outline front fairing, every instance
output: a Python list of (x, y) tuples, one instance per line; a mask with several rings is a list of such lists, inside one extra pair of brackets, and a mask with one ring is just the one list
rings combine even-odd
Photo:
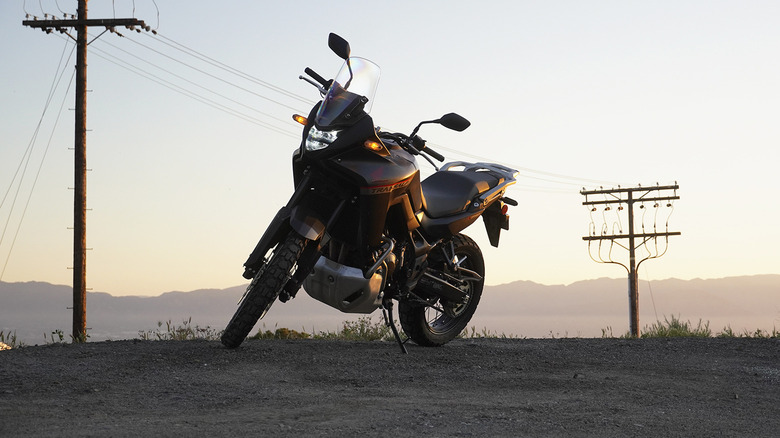
[(362, 58), (349, 58), (342, 67), (322, 101), (313, 108), (308, 118), (309, 122), (304, 129), (300, 155), (312, 160), (320, 160), (352, 147), (360, 147), (367, 140), (378, 141), (371, 118), (368, 113), (372, 105), (380, 74), (379, 67), (375, 64)]

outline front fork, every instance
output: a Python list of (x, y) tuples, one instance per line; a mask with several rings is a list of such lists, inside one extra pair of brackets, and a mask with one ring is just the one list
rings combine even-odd
[[(345, 204), (343, 200), (334, 207), (329, 217), (322, 218), (320, 214), (307, 206), (306, 196), (310, 195), (312, 188), (311, 173), (305, 173), (303, 178), (297, 186), (295, 191), (286, 205), (278, 211), (254, 249), (244, 264), (245, 270), (243, 276), (247, 279), (252, 279), (265, 263), (265, 255), (291, 232), (295, 232), (310, 241), (317, 242), (322, 240), (326, 230), (337, 218)], [(317, 247), (322, 245), (312, 245)]]
[(322, 247), (320, 244), (322, 240), (316, 241), (307, 241), (304, 249), (298, 261), (296, 270), (292, 277), (288, 280), (279, 296), (280, 302), (286, 302), (295, 297), (303, 282), (312, 270), (320, 256)]

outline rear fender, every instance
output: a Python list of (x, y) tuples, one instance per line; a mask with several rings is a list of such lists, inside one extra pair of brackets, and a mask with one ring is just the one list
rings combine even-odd
[(505, 204), (501, 201), (496, 201), (486, 208), (482, 216), (491, 246), (498, 247), (501, 229), (508, 230), (509, 228), (509, 217), (505, 212), (504, 208)]

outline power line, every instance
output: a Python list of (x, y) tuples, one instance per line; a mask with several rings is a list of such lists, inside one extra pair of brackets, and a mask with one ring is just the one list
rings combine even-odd
[[(620, 183), (592, 179), (556, 173), (534, 169), (516, 165), (511, 163), (504, 163), (509, 166), (519, 171), (531, 173), (566, 180), (577, 181), (579, 182), (570, 182), (557, 180), (529, 175), (525, 175), (521, 173), (518, 177), (523, 177), (536, 180), (561, 184), (577, 186), (581, 186), (582, 182), (616, 186)], [(429, 143), (436, 148), (449, 151), (464, 156), (482, 161), (502, 161), (461, 151), (443, 146), (435, 143)]]
[(311, 99), (304, 97), (262, 80), (223, 63), (212, 58), (173, 40), (159, 33), (155, 34), (164, 40), (170, 41), (170, 44), (160, 40), (160, 42), (180, 51), (240, 77), (275, 91), (309, 105), (315, 104)]
[[(160, 41), (160, 42), (197, 59), (237, 76), (308, 104), (312, 104), (312, 101), (243, 72), (158, 33), (154, 33), (159, 37), (170, 42)], [(559, 184), (574, 186), (580, 186), (584, 183), (610, 185), (619, 185), (619, 183), (556, 173), (519, 166), (508, 163), (507, 164), (522, 172), (518, 177)], [(198, 68), (170, 56), (139, 42), (129, 39), (137, 44), (145, 48), (215, 79), (242, 90), (281, 105), (288, 109), (297, 110), (273, 99), (260, 95), (228, 81), (213, 75)], [(466, 156), (484, 161), (496, 161), (496, 160), (482, 157), (431, 143), (436, 147)], [(221, 95), (222, 97), (249, 108), (275, 120), (282, 121), (281, 119), (242, 104)], [(200, 88), (205, 88), (163, 69), (163, 70)], [(153, 36), (143, 33), (151, 38)], [(210, 92), (215, 93), (211, 90), (206, 89)]]
[[(48, 152), (50, 148), (59, 120), (62, 114), (63, 108), (75, 75), (77, 71), (74, 69), (64, 94), (62, 102), (53, 126), (51, 133), (33, 181), (13, 238), (11, 242), (7, 258), (0, 273), (0, 280), (2, 280), (18, 237), (20, 231), (36, 186)], [(5, 233), (5, 228), (3, 231), (3, 236)], [(0, 237), (0, 244), (2, 240)]]
[(137, 41), (131, 38), (126, 38), (130, 41), (136, 44), (171, 60), (201, 73), (202, 74), (246, 92), (295, 112), (301, 112), (299, 108), (296, 108), (258, 93), (246, 88), (235, 84), (222, 78), (186, 63)]
[[(178, 51), (222, 70), (286, 96), (308, 104), (312, 101), (255, 77), (230, 66), (163, 35), (154, 34), (167, 41), (154, 39)], [(274, 126), (185, 89), (148, 72), (141, 73), (133, 72), (173, 90), (232, 115), (279, 132), (279, 127)], [(573, 186), (580, 186), (584, 183), (594, 183), (608, 185), (617, 185), (617, 183), (556, 173), (515, 165), (507, 163), (522, 172), (518, 177), (557, 184)], [(297, 109), (276, 100), (250, 90), (162, 52), (131, 38), (127, 38), (137, 45), (216, 80), (297, 112)], [(264, 112), (196, 83), (140, 57), (109, 43), (102, 42), (192, 85), (264, 116), (280, 122), (284, 120)], [(497, 161), (492, 159), (478, 156), (439, 145), (434, 146), (462, 155), (486, 161)], [(533, 190), (544, 190), (544, 187), (526, 186)], [(298, 138), (296, 134), (285, 131), (285, 135)]]
[[(251, 123), (261, 126), (292, 138), (298, 138), (298, 135), (233, 109), (213, 100), (195, 93), (151, 73), (143, 71), (131, 65), (124, 65), (118, 62), (108, 58), (110, 57), (117, 58), (98, 48), (93, 48), (96, 56), (131, 72), (163, 86), (171, 90), (181, 94), (226, 113), (242, 119)], [(258, 110), (251, 108), (252, 109), (259, 112)]]
[[(28, 164), (32, 156), (34, 147), (44, 119), (53, 98), (67, 68), (67, 65), (63, 65), (63, 61), (69, 42), (67, 40), (65, 45), (54, 76), (49, 91), (43, 110), (29, 143), (12, 178), (0, 204), (0, 209), (4, 205), (13, 186), (19, 176), (17, 188), (10, 209), (7, 222), (0, 237), (0, 245), (2, 243), (7, 227), (10, 222), (22, 184), (26, 174)], [(71, 51), (67, 58), (68, 60), (72, 56), (75, 45)], [(23, 172), (19, 175), (20, 170)]]
[[(239, 112), (205, 97), (199, 95), (182, 87), (129, 63), (126, 63), (118, 57), (114, 56), (103, 50), (95, 47), (95, 50), (118, 61), (114, 62), (102, 56), (99, 57), (156, 82), (176, 91), (185, 91), (189, 97), (197, 96), (201, 98), (201, 102), (213, 106), (218, 109), (225, 109), (229, 110), (231, 114), (236, 113), (252, 122), (269, 128), (277, 131), (281, 128)], [(164, 72), (176, 78), (233, 103), (272, 119), (282, 123), (288, 123), (288, 120), (282, 119), (267, 113), (256, 108), (226, 96), (218, 92), (197, 83), (146, 60), (138, 56), (107, 42), (102, 42)], [(126, 66), (118, 63), (120, 62), (127, 64)]]

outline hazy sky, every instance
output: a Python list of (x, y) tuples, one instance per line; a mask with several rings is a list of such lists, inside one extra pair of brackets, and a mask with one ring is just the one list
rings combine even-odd
[[(113, 294), (155, 295), (167, 291), (241, 285), (242, 263), (280, 205), (284, 204), (292, 191), (290, 160), (301, 130), (289, 117), (295, 111), (305, 113), (319, 96), (315, 89), (297, 78), (307, 66), (330, 78), (342, 63), (327, 47), (328, 32), (336, 32), (351, 42), (353, 55), (369, 58), (382, 67), (382, 77), (371, 115), (384, 128), (409, 132), (418, 121), (457, 111), (473, 124), (461, 134), (428, 125), (420, 133), (451, 160), (495, 161), (521, 169), (519, 181), (508, 193), (521, 204), (511, 209), (511, 230), (503, 233), (499, 249), (489, 247), (481, 220), (466, 231), (484, 247), (489, 285), (524, 279), (551, 285), (598, 277), (625, 277), (621, 267), (593, 263), (583, 240), (592, 218), (582, 203), (581, 188), (679, 183), (680, 187), (668, 228), (683, 234), (672, 238), (666, 255), (641, 265), (641, 279), (716, 277), (780, 272), (777, 167), (780, 161), (780, 3), (773, 1), (493, 1), (291, 2), (156, 0), (91, 0), (89, 18), (138, 17), (160, 32), (157, 36), (120, 29), (125, 38), (107, 32), (89, 46), (88, 116), (88, 288)], [(0, 3), (0, 139), (0, 193), (5, 197), (0, 212), (2, 281), (44, 281), (71, 285), (73, 144), (72, 41), (57, 33), (48, 34), (22, 26), (25, 15), (75, 13), (76, 0), (5, 0)], [(645, 226), (665, 228), (669, 207), (645, 213)], [(188, 49), (210, 57), (209, 63), (188, 54)], [(594, 216), (598, 227), (605, 216), (600, 209)], [(606, 215), (609, 225), (627, 219)], [(627, 254), (615, 251), (615, 259), (626, 261)], [(52, 85), (57, 85), (42, 119)]]

